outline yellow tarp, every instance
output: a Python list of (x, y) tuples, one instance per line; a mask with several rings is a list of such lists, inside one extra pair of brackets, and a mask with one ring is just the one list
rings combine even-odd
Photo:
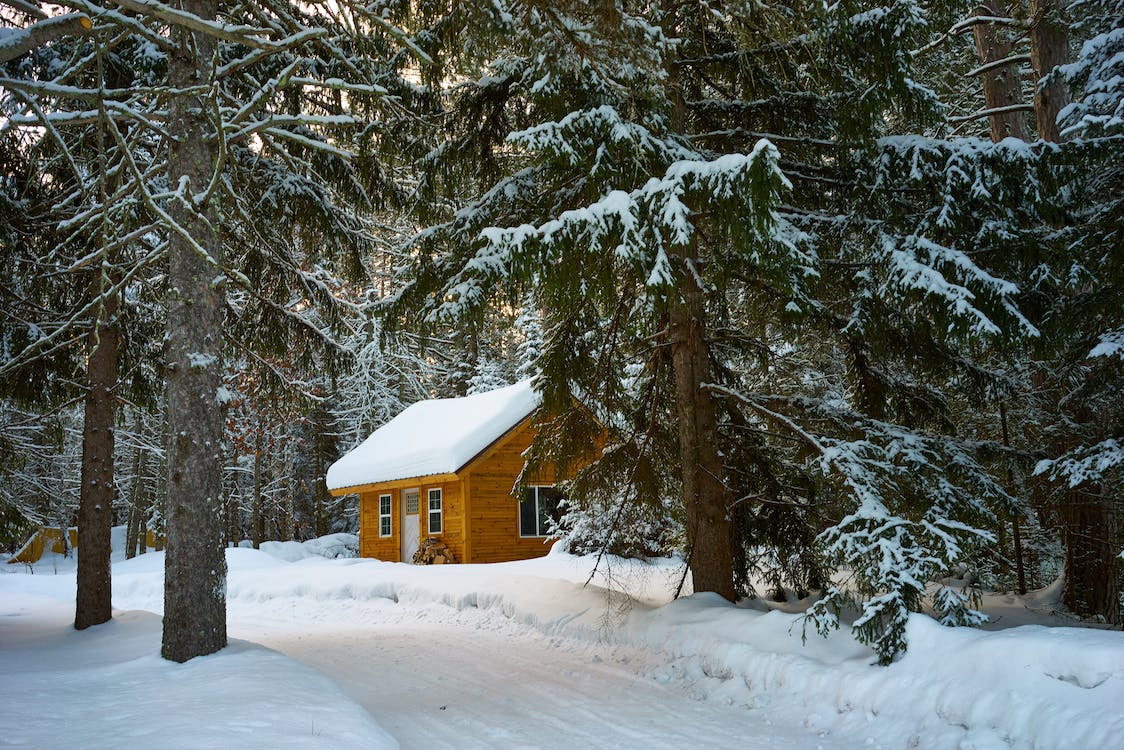
[[(45, 551), (50, 551), (60, 555), (64, 552), (61, 531), (58, 527), (41, 527), (20, 549), (13, 557), (8, 560), (8, 564), (21, 563), (34, 563), (40, 560)], [(78, 530), (75, 526), (67, 530), (71, 549), (78, 547)], [(157, 538), (152, 530), (147, 530), (146, 537), (146, 546), (151, 549), (156, 547)]]
[[(38, 530), (9, 561), (9, 564), (18, 563), (34, 563), (40, 559), (46, 550), (59, 554), (64, 553), (61, 530), (56, 527), (43, 527)], [(77, 547), (78, 528), (70, 528), (68, 532), (71, 547)]]

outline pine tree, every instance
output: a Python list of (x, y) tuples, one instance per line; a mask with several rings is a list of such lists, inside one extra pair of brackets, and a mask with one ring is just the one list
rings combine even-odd
[[(863, 607), (854, 631), (887, 661), (903, 649), (906, 617), (920, 608), (926, 582), (988, 540), (995, 508), (1008, 509), (1012, 500), (981, 462), (975, 444), (956, 435), (953, 405), (971, 397), (959, 384), (986, 387), (997, 379), (971, 353), (983, 340), (1033, 335), (1034, 329), (1014, 300), (1019, 288), (975, 261), (959, 241), (987, 223), (945, 201), (933, 185), (970, 197), (973, 181), (950, 180), (949, 162), (974, 164), (975, 143), (949, 145), (912, 135), (934, 120), (940, 106), (932, 92), (912, 78), (912, 52), (927, 41), (923, 12), (910, 2), (868, 12), (851, 4), (796, 3), (791, 8), (651, 9), (622, 3), (596, 9), (519, 7), (482, 20), (486, 38), (504, 38), (503, 51), (483, 60), (476, 45), (458, 59), (464, 79), (452, 92), (453, 135), (439, 155), (472, 154), (479, 169), (458, 185), (475, 197), (419, 236), (398, 310), (421, 307), (432, 321), (461, 319), (494, 302), (513, 304), (533, 285), (549, 322), (539, 368), (547, 405), (565, 415), (546, 424), (532, 459), (565, 461), (598, 425), (568, 407), (575, 393), (614, 430), (604, 457), (595, 468), (604, 482), (644, 482), (648, 492), (668, 482), (650, 459), (677, 442), (678, 484), (695, 588), (733, 595), (734, 551), (770, 546), (801, 588), (822, 584), (829, 568), (844, 566), (855, 572), (851, 587), (832, 587), (812, 615), (826, 629), (849, 600)], [(938, 599), (949, 622), (977, 622), (965, 596), (947, 591)], [(944, 160), (944, 170), (909, 168)], [(566, 30), (582, 29), (580, 46)], [(594, 484), (580, 474), (573, 486)]]

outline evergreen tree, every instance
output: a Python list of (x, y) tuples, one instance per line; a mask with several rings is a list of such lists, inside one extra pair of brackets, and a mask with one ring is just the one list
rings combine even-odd
[[(926, 582), (986, 541), (994, 510), (1010, 508), (1011, 498), (981, 462), (977, 443), (957, 435), (953, 407), (996, 380), (973, 353), (982, 340), (1036, 333), (1016, 302), (1017, 286), (991, 273), (959, 239), (988, 226), (986, 218), (940, 198), (972, 193), (976, 142), (948, 145), (915, 136), (940, 111), (935, 96), (913, 78), (911, 53), (928, 39), (920, 7), (902, 1), (871, 12), (848, 4), (657, 9), (620, 3), (593, 9), (567, 6), (549, 13), (522, 6), (483, 20), (506, 43), (490, 58), (458, 56), (465, 82), (452, 89), (453, 136), (441, 155), (471, 153), (494, 183), (460, 182), (461, 191), (478, 186), (475, 199), (418, 236), (399, 309), (421, 307), (433, 322), (471, 317), (491, 302), (515, 303), (533, 285), (549, 323), (540, 365), (547, 406), (567, 415), (545, 425), (535, 459), (566, 461), (599, 425), (568, 408), (575, 393), (615, 429), (605, 456), (594, 469), (605, 483), (644, 479), (649, 491), (669, 480), (648, 457), (676, 444), (682, 517), (695, 588), (733, 596), (735, 547), (743, 565), (762, 544), (775, 551), (767, 557), (802, 589), (823, 584), (830, 568), (853, 570), (851, 586), (829, 587), (812, 616), (825, 629), (850, 600), (863, 608), (854, 631), (887, 661), (903, 648), (906, 616), (920, 608)], [(946, 591), (937, 600), (948, 622), (977, 622), (963, 593)], [(941, 171), (912, 168), (930, 159)], [(968, 163), (968, 180), (951, 168)]]

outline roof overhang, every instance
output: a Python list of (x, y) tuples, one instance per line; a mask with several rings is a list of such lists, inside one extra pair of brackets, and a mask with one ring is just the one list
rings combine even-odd
[(380, 482), (356, 485), (328, 490), (331, 495), (337, 497), (345, 495), (408, 488), (422, 485), (441, 484), (461, 480), (461, 476), (456, 473), (443, 473), (389, 480)]

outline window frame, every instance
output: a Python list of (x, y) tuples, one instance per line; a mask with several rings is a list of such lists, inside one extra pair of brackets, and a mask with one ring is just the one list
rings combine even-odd
[[(439, 534), (443, 533), (443, 492), (441, 487), (427, 489), (427, 529), (429, 535)], [(434, 528), (434, 518), (436, 514), (437, 526), (436, 531)], [(436, 509), (434, 506), (434, 500), (436, 500)]]
[[(534, 491), (533, 497), (534, 507), (535, 529), (536, 532), (540, 531), (539, 526), (541, 521), (540, 514), (540, 490), (545, 489), (557, 489), (557, 486), (552, 484), (537, 484), (535, 485), (528, 485), (525, 489)], [(552, 538), (550, 534), (544, 533), (524, 534), (523, 523), (522, 504), (529, 501), (527, 499), (520, 500), (517, 510), (517, 523), (519, 539), (547, 539)], [(559, 502), (563, 498), (559, 496)]]
[[(377, 495), (378, 520), (379, 538), (388, 538), (393, 536), (393, 493), (386, 493)], [(384, 514), (382, 503), (384, 499), (387, 501), (386, 511)], [(385, 519), (387, 527), (385, 534), (383, 531), (383, 523)]]

